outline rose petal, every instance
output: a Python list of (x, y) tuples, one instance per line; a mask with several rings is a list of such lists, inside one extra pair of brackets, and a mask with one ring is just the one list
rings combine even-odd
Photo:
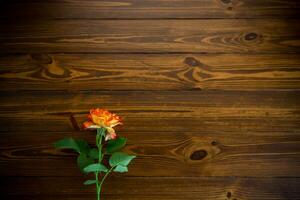
[(95, 124), (91, 121), (88, 121), (84, 122), (82, 126), (84, 130), (85, 129), (94, 129), (101, 128), (101, 127)]
[(105, 137), (105, 139), (106, 141), (111, 139), (115, 139), (117, 135), (116, 134), (114, 129), (110, 127), (106, 127), (107, 129), (107, 133)]

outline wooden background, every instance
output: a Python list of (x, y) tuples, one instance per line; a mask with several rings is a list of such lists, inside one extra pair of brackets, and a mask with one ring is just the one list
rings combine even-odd
[(79, 129), (91, 107), (104, 107), (124, 117), (125, 126), (118, 128), (118, 133), (128, 138), (127, 152), (137, 155), (127, 174), (113, 174), (104, 185), (103, 199), (151, 200), (156, 199), (171, 200), (241, 200), (300, 199), (300, 23), (299, 16), (300, 2), (292, 0), (123, 0), (9, 0), (1, 1), (0, 20), (0, 123), (1, 127), (0, 149), (1, 199), (27, 200), (64, 200), (95, 199), (94, 187), (82, 185), (86, 178), (76, 169), (76, 156), (72, 152), (55, 150), (52, 145), (54, 141), (67, 136), (86, 138), (92, 143), (95, 136)]

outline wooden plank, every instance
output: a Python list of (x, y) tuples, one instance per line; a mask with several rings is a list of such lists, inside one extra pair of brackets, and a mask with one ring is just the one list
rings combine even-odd
[[(236, 178), (232, 177), (214, 178), (160, 178), (149, 178), (145, 177), (137, 178), (126, 178), (122, 177), (114, 178), (110, 177), (104, 185), (103, 192), (104, 199), (132, 199), (136, 200), (147, 199), (164, 199), (168, 200), (181, 199), (197, 199), (226, 200), (244, 199), (267, 200), (283, 199), (292, 200), (299, 199), (299, 190), (300, 182), (299, 178)], [(72, 197), (76, 196), (75, 199), (95, 199), (93, 186), (85, 186), (81, 183), (85, 180), (82, 178), (77, 179), (64, 177), (65, 178), (51, 177), (30, 177), (26, 178), (20, 177), (10, 177), (3, 180), (6, 182), (0, 189), (2, 195), (9, 195), (15, 199), (21, 199), (31, 197), (31, 199), (48, 199), (51, 197), (57, 199), (73, 199)], [(13, 191), (11, 188), (15, 188)]]
[[(238, 91), (217, 92), (211, 91), (182, 91), (178, 92), (174, 91), (135, 91), (111, 92), (107, 91), (73, 92), (60, 92), (39, 91), (35, 92), (10, 92), (4, 93), (0, 100), (1, 104), (0, 122), (3, 131), (31, 130), (32, 131), (73, 131), (74, 127), (70, 121), (70, 116), (79, 122), (84, 121), (88, 110), (93, 107), (104, 107), (114, 111), (123, 116), (126, 123), (131, 124), (126, 130), (131, 131), (138, 129), (146, 131), (154, 125), (161, 125), (166, 131), (170, 128), (177, 131), (186, 130), (185, 124), (193, 127), (194, 130), (204, 130), (208, 127), (218, 130), (222, 127), (228, 127), (228, 130), (252, 129), (257, 130), (279, 130), (287, 128), (293, 131), (299, 124), (299, 93), (294, 91), (289, 92), (277, 91), (246, 92)], [(20, 125), (21, 126), (14, 126), (14, 122)], [(32, 121), (38, 122), (33, 125)], [(44, 123), (49, 123), (46, 127)]]
[[(256, 132), (265, 132), (271, 135), (280, 132), (289, 133), (294, 132), (299, 133), (299, 116), (295, 114), (285, 114), (287, 113), (294, 112), (294, 110), (295, 109), (289, 110), (264, 109), (260, 111), (244, 109), (239, 109), (235, 112), (229, 109), (227, 114), (222, 116), (219, 112), (216, 111), (210, 112), (211, 116), (207, 117), (203, 116), (183, 117), (181, 112), (173, 112), (171, 117), (154, 117), (155, 113), (161, 116), (166, 116), (172, 111), (147, 111), (142, 112), (134, 109), (130, 112), (136, 112), (136, 115), (125, 112), (120, 113), (126, 116), (126, 121), (127, 127), (123, 129), (128, 132), (132, 132), (138, 130), (146, 132), (153, 129), (153, 127), (159, 126), (162, 131), (168, 131), (172, 130), (179, 131), (185, 131), (191, 128), (196, 131), (205, 132), (207, 129), (218, 132)], [(25, 115), (17, 114), (17, 116), (6, 116), (2, 113), (1, 120), (2, 132), (10, 132), (23, 131), (25, 135), (28, 131), (36, 132), (48, 131), (52, 132), (61, 131), (73, 131), (78, 128), (73, 123), (73, 118), (75, 118), (77, 122), (83, 122), (85, 115), (71, 112), (66, 114), (56, 115)], [(248, 115), (236, 114), (239, 113), (248, 113)], [(209, 112), (209, 110), (203, 109), (204, 112)], [(148, 114), (153, 116), (142, 116)], [(271, 110), (271, 117), (268, 116)], [(298, 108), (295, 112), (300, 112)], [(234, 116), (229, 116), (231, 112)], [(173, 116), (177, 114), (178, 118)], [(275, 111), (278, 113), (274, 115)], [(277, 114), (281, 112), (283, 114)], [(214, 113), (216, 116), (212, 116)]]
[(112, 92), (108, 91), (72, 92), (62, 92), (39, 91), (35, 92), (10, 92), (2, 93), (0, 100), (0, 123), (3, 131), (66, 131), (70, 131), (77, 130), (79, 125), (74, 126), (74, 120), (78, 123), (83, 122), (89, 109), (93, 107), (103, 107), (116, 112), (123, 116), (126, 123), (126, 131), (149, 131), (156, 126), (160, 126), (160, 130), (165, 131), (186, 131), (188, 126), (196, 131), (212, 130), (217, 131), (264, 131), (272, 133), (274, 131), (286, 131), (290, 132), (297, 131), (299, 127), (299, 92), (293, 91), (267, 91), (253, 92), (231, 91), (224, 92), (206, 91), (126, 91)]
[(100, 19), (114, 18), (117, 19), (127, 19), (166, 18), (189, 18), (191, 19), (200, 18), (258, 18), (299, 17), (298, 13), (300, 6), (299, 1), (288, 0), (284, 1), (270, 0), (245, 0), (241, 1), (227, 0), (178, 0), (174, 1), (170, 0), (108, 0), (104, 1), (84, 0), (52, 1), (48, 0), (40, 1), (28, 0), (25, 2), (21, 0), (11, 0), (2, 3), (2, 9), (0, 17), (5, 19), (22, 18), (65, 19), (73, 18)]
[[(131, 154), (138, 155), (129, 168), (129, 172), (121, 176), (165, 177), (172, 176), (174, 177), (227, 176), (268, 177), (276, 176), (293, 177), (300, 173), (300, 133), (278, 133), (270, 134), (260, 133), (212, 132), (209, 130), (205, 132), (189, 130), (183, 132), (157, 131), (159, 128), (153, 128), (153, 131), (134, 132), (118, 131), (119, 135), (124, 136), (128, 139), (128, 144), (124, 150)], [(29, 132), (7, 133), (1, 133), (0, 164), (0, 176), (16, 176), (20, 177), (29, 176), (68, 176), (78, 177), (82, 176), (76, 165), (76, 155), (70, 151), (63, 151), (55, 150), (52, 144), (58, 140), (67, 137), (84, 138), (88, 140), (91, 145), (94, 144), (94, 133), (83, 132), (61, 132), (53, 133), (45, 132), (33, 133)]]
[[(57, 169), (69, 176), (73, 176), (78, 172), (74, 163), (74, 154), (62, 154), (53, 150), (50, 145), (55, 141), (65, 136), (65, 131), (68, 135), (73, 134), (82, 137), (90, 137), (89, 141), (93, 142), (93, 134), (79, 132), (81, 122), (85, 120), (89, 107), (104, 107), (117, 113), (124, 117), (125, 127), (120, 127), (116, 130), (129, 138), (129, 144), (126, 150), (139, 156), (129, 174), (131, 176), (260, 176), (293, 176), (299, 173), (300, 138), (299, 97), (299, 92), (283, 91), (244, 92), (238, 91), (225, 92), (203, 91), (155, 91), (132, 91), (114, 92), (108, 91), (74, 92), (76, 93), (41, 91), (37, 92), (7, 92), (1, 97), (0, 116), (1, 135), (3, 139), (0, 143), (2, 148), (1, 154), (3, 173), (11, 175), (17, 175), (36, 176), (55, 173), (62, 175)], [(195, 156), (201, 155), (201, 160), (190, 160)], [(11, 169), (11, 165), (18, 166), (18, 170)], [(151, 166), (151, 169), (144, 169), (145, 166)]]
[(184, 90), (199, 89), (206, 90), (210, 89), (225, 90), (272, 90), (276, 89), (285, 90), (300, 90), (300, 59), (298, 55), (291, 54), (273, 55), (265, 55), (257, 54), (253, 55), (231, 54), (212, 55), (190, 54), (173, 54), (169, 55), (151, 54), (50, 54), (27, 54), (13, 55), (2, 54), (0, 58), (0, 90), (4, 91), (19, 90), (135, 90)]
[(299, 43), (299, 37), (300, 27), (295, 25), (300, 21), (292, 19), (288, 20), (242, 19), (220, 19), (218, 20), (36, 20), (11, 22), (6, 20), (0, 22), (1, 31), (0, 34), (0, 52), (11, 53), (30, 53), (34, 52), (38, 53), (61, 52), (96, 52), (100, 53), (109, 52), (142, 52), (146, 53), (155, 52), (165, 53), (178, 52), (217, 53), (291, 53), (300, 52)]

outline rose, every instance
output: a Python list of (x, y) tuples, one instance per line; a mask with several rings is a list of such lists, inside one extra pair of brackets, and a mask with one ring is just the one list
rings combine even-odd
[[(103, 184), (105, 180), (111, 172), (116, 172), (123, 173), (128, 171), (128, 165), (135, 157), (134, 155), (130, 155), (124, 152), (120, 151), (126, 144), (126, 138), (122, 137), (116, 138), (116, 134), (114, 128), (116, 125), (122, 124), (121, 119), (119, 116), (104, 109), (97, 108), (91, 109), (88, 115), (88, 121), (83, 123), (83, 128), (86, 129), (97, 130), (95, 140), (96, 147), (91, 147), (88, 142), (82, 139), (66, 138), (58, 141), (54, 144), (56, 148), (65, 149), (71, 149), (78, 153), (77, 164), (81, 171), (85, 173), (93, 173), (96, 178), (84, 181), (84, 185), (96, 185), (97, 200), (100, 200), (101, 189)], [(105, 142), (104, 140), (111, 140)]]
[(122, 124), (121, 119), (118, 115), (115, 114), (108, 111), (108, 110), (97, 108), (95, 108), (90, 110), (90, 115), (89, 113), (88, 118), (89, 120), (83, 123), (83, 128), (86, 129), (92, 129), (105, 128), (107, 131), (107, 133), (105, 137), (105, 140), (115, 139), (116, 138), (116, 134), (114, 128), (112, 128), (120, 124), (121, 125)]

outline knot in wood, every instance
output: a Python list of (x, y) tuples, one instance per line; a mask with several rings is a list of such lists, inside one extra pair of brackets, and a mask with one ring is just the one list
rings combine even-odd
[(258, 34), (254, 33), (249, 33), (245, 35), (245, 40), (249, 41), (252, 40), (256, 39), (258, 36)]
[(207, 156), (207, 151), (203, 150), (198, 150), (194, 152), (190, 155), (190, 159), (193, 160), (201, 160)]
[(36, 60), (38, 63), (43, 64), (52, 64), (53, 60), (52, 59), (49, 55), (43, 54), (31, 54), (32, 59)]
[(231, 3), (231, 0), (220, 0), (223, 2), (221, 3), (227, 4)]
[(184, 62), (190, 66), (195, 67), (200, 65), (200, 62), (194, 58), (192, 57), (186, 57)]

